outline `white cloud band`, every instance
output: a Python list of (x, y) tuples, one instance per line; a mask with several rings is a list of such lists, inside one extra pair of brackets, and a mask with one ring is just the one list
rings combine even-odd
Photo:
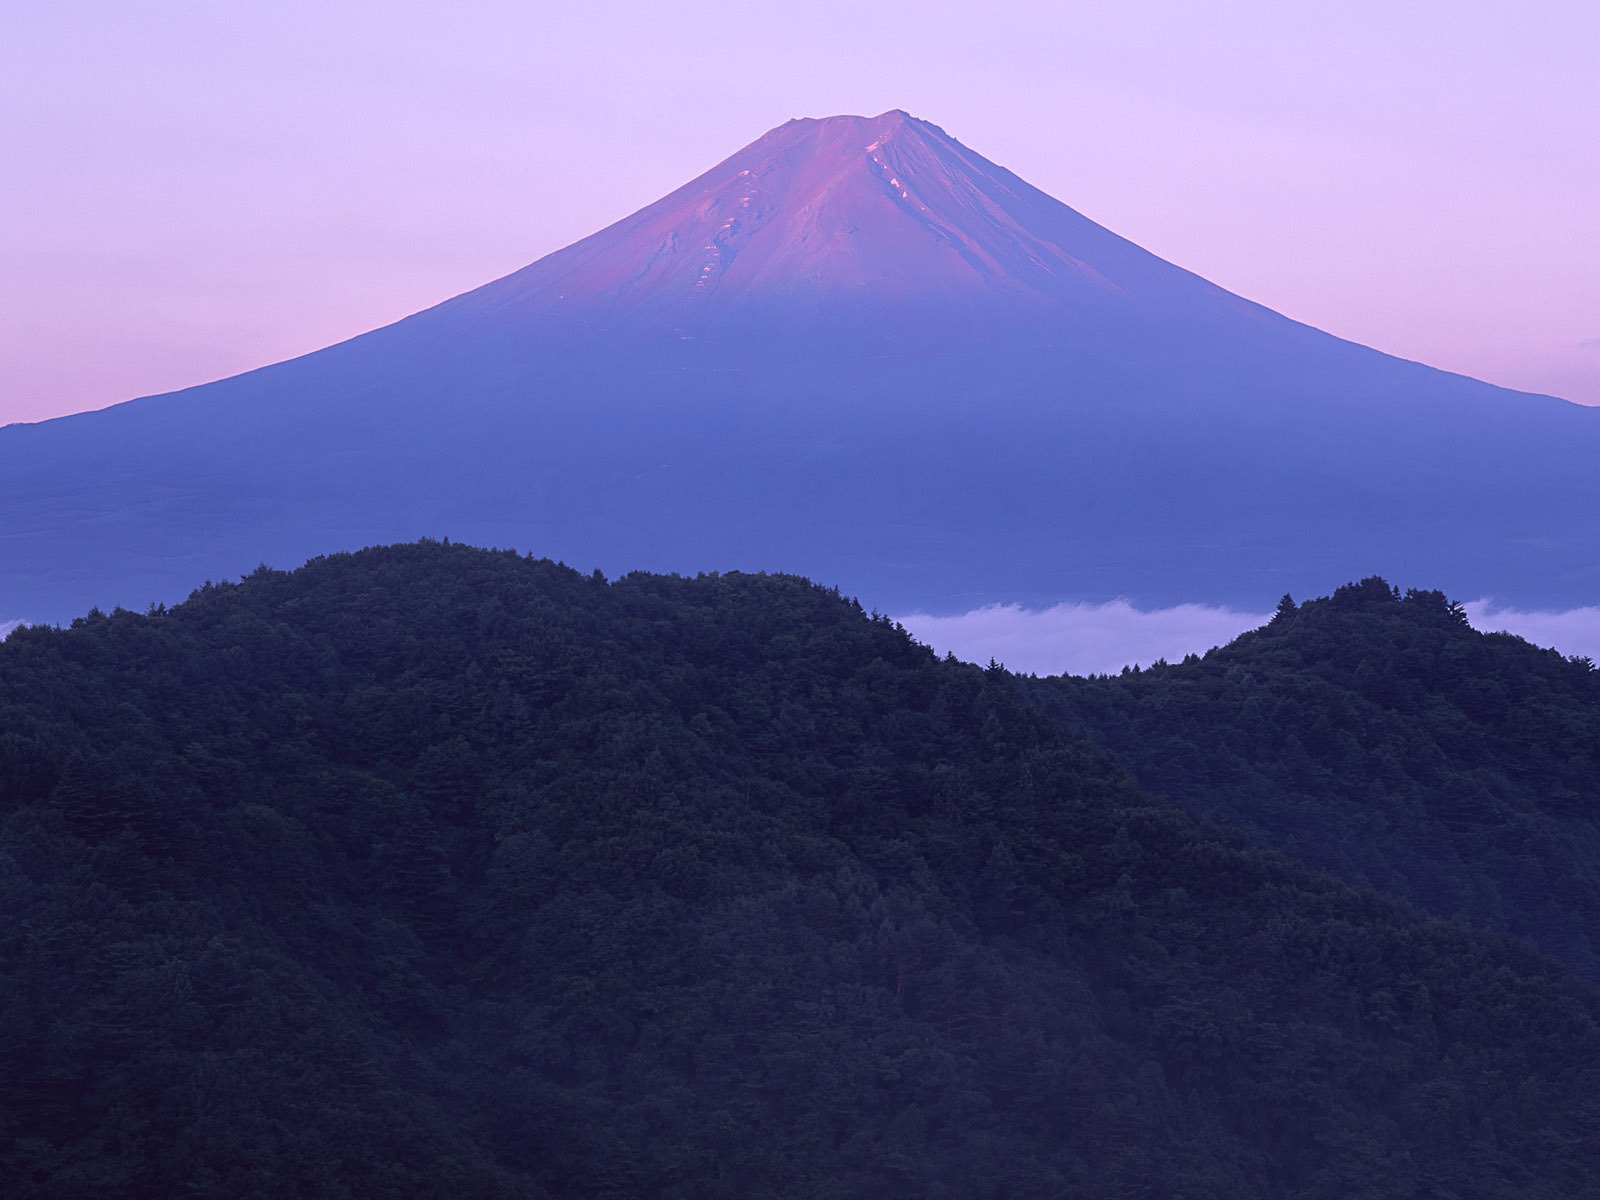
[(1103, 604), (1060, 604), (1043, 610), (1030, 610), (1014, 604), (992, 605), (952, 617), (915, 613), (897, 618), (911, 634), (941, 653), (949, 652), (966, 661), (987, 663), (992, 657), (1014, 671), (1041, 674), (1086, 674), (1115, 672), (1130, 663), (1150, 663), (1161, 657), (1176, 662), (1189, 652), (1203, 652), (1267, 621), (1271, 614), (1254, 614), (1193, 604), (1141, 612), (1125, 599)]
[[(1188, 653), (1202, 653), (1266, 622), (1272, 615), (1191, 604), (1142, 612), (1124, 599), (1105, 604), (1062, 604), (1036, 611), (1012, 604), (992, 605), (951, 617), (914, 613), (897, 618), (913, 636), (941, 653), (950, 652), (962, 660), (984, 664), (993, 659), (1018, 672), (1042, 674), (1075, 674), (1116, 673), (1125, 665), (1180, 660)], [(1600, 606), (1557, 612), (1525, 611), (1496, 607), (1492, 601), (1480, 600), (1464, 605), (1474, 629), (1512, 632), (1539, 646), (1554, 648), (1566, 655), (1584, 655), (1600, 661)]]
[(1501, 631), (1513, 633), (1538, 646), (1555, 649), (1567, 656), (1586, 656), (1600, 663), (1600, 607), (1586, 607), (1563, 611), (1526, 611), (1496, 608), (1493, 601), (1485, 599), (1464, 604), (1473, 628), (1486, 632)]

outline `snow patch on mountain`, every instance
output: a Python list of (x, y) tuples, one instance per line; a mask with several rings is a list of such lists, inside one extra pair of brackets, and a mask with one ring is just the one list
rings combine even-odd
[(608, 326), (624, 320), (691, 333), (731, 314), (783, 300), (804, 314), (824, 305), (865, 301), (864, 315), (891, 325), (929, 305), (964, 314), (1058, 316), (1084, 303), (1085, 290), (1156, 297), (1224, 293), (1116, 236), (969, 149), (933, 124), (896, 110), (874, 117), (844, 116), (790, 120), (667, 196), (602, 231), (443, 306), (470, 312), (517, 312), (531, 318), (557, 310)]

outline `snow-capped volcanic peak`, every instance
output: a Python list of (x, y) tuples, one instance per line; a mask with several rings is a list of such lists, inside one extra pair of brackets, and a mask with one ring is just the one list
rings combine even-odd
[(585, 322), (644, 319), (677, 329), (736, 313), (890, 306), (898, 312), (931, 305), (954, 311), (987, 305), (1049, 309), (1081, 301), (1086, 289), (1104, 294), (1138, 290), (1153, 269), (1186, 286), (1200, 282), (1152, 257), (960, 144), (938, 127), (895, 109), (875, 117), (843, 116), (789, 120), (672, 194), (604, 230), (461, 299), (500, 309), (583, 318)]
[(839, 584), (891, 611), (964, 611), (995, 600), (1048, 606), (1064, 598), (1132, 596), (1157, 607), (1200, 598), (1237, 607), (1374, 573), (1540, 608), (1592, 604), (1600, 588), (1599, 413), (1500, 391), (1341, 341), (1239, 298), (1119, 238), (923, 121), (896, 112), (789, 121), (656, 203), (507, 277), (336, 346), (213, 384), (55, 422), (0, 430), (0, 596), (6, 612), (59, 621), (96, 606), (180, 599), (199, 579), (236, 577), (262, 561), (288, 567), (317, 553), (427, 535), (519, 548), (612, 571), (784, 570)]

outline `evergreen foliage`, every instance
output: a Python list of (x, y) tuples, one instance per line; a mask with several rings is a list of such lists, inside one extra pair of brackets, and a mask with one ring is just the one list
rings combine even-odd
[(1600, 976), (1600, 740), (1600, 675), (1587, 660), (1566, 658), (1508, 635), (1472, 631), (1463, 608), (1436, 591), (1400, 591), (1375, 577), (1296, 608), (1287, 596), (1269, 625), (1192, 662), (1112, 678), (1058, 678), (1027, 685), (1034, 698), (1121, 759), (1151, 791), (1234, 824), (1289, 855), (1445, 916), (1522, 936), (1594, 981)]
[[(517, 556), (427, 542), (320, 559), (289, 575), (264, 570), (165, 612), (94, 614), (65, 630), (25, 629), (0, 646), (0, 1181), (6, 1196), (604, 1196), (1576, 1197), (1587, 1194), (1600, 1156), (1600, 1012), (1589, 988), (1519, 945), (1425, 918), (1274, 856), (1214, 822), (1147, 799), (1116, 764), (1024, 698), (1012, 676), (937, 659), (890, 622), (801, 579), (757, 576), (595, 578)], [(1279, 621), (1285, 639), (1313, 616), (1305, 605)]]

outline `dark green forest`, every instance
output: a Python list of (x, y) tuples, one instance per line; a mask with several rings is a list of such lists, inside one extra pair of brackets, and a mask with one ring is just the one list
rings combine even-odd
[(1473, 631), (1461, 608), (1436, 591), (1401, 591), (1374, 577), (1297, 606), (1287, 598), (1271, 623), (1202, 658), (1109, 677), (1027, 681), (1028, 694), (1127, 765), (1150, 791), (1238, 826), (1267, 846), (1433, 912), (1525, 938), (1600, 983), (1600, 675), (1586, 659), (1568, 659), (1515, 637)]
[[(1540, 880), (1590, 877), (1584, 830), (1594, 805), (1593, 678), (1584, 666), (1461, 630), (1448, 603), (1340, 592), (1203, 661), (1115, 680), (1031, 681), (937, 657), (839, 593), (790, 576), (596, 577), (509, 554), (428, 542), (341, 555), (204, 589), (170, 611), (93, 613), (65, 629), (25, 628), (0, 645), (0, 1185), (7, 1197), (858, 1197), (1576, 1197), (1590, 1195), (1600, 1158), (1600, 1005), (1590, 983), (1520, 940), (1467, 922), (1525, 933), (1582, 971), (1590, 964), (1548, 924), (1552, 896), (1519, 894), (1472, 826), (1493, 801), (1541, 848), (1562, 833)], [(1337, 807), (1367, 794), (1341, 772), (1347, 741), (1372, 758), (1374, 823), (1453, 797), (1434, 818), (1454, 838), (1425, 871), (1403, 854), (1362, 866), (1363, 842), (1313, 853), (1293, 837), (1293, 814), (1318, 796)], [(1167, 672), (1220, 702), (1196, 701), (1192, 756), (1153, 717)], [(1368, 696), (1399, 738), (1328, 711), (1329, 742), (1309, 742), (1319, 696)], [(1429, 900), (1436, 873), (1498, 908)], [(1140, 729), (1134, 754), (1105, 734), (1119, 705)], [(1408, 622), (1431, 629), (1388, 657), (1349, 648), (1410, 636)], [(1272, 688), (1262, 702), (1228, 674), (1233, 664)], [(1302, 703), (1307, 733), (1267, 700)], [(1346, 837), (1350, 822), (1329, 818), (1314, 836)], [(1373, 886), (1357, 889), (1291, 854)], [(1476, 791), (1426, 790), (1460, 776)]]

